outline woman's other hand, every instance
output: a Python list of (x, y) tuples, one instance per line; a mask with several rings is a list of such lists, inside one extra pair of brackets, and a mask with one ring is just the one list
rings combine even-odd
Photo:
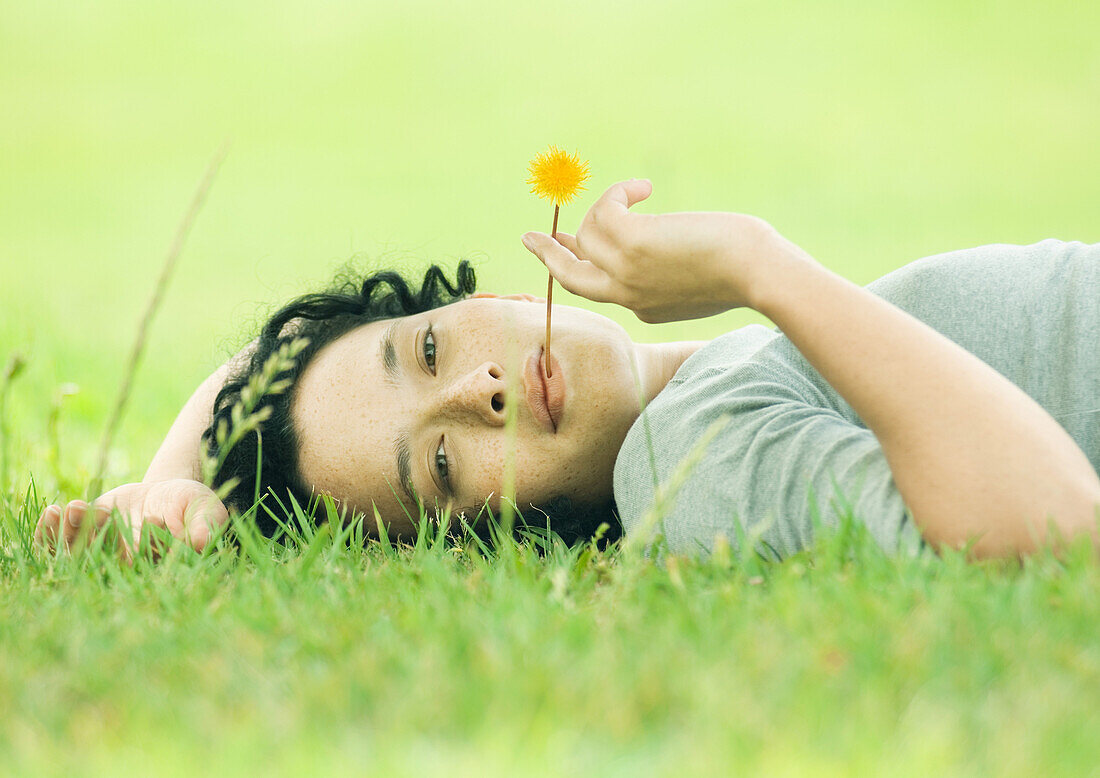
[(526, 233), (525, 242), (566, 290), (598, 302), (612, 302), (631, 309), (643, 322), (656, 323), (705, 317), (738, 307), (756, 308), (757, 295), (779, 262), (816, 263), (808, 254), (781, 236), (769, 223), (755, 216), (722, 212), (686, 212), (654, 215), (629, 212), (630, 207), (651, 195), (653, 185), (646, 179), (634, 179), (613, 184), (588, 211), (575, 236), (558, 231), (556, 242), (547, 233)]
[[(129, 537), (121, 536), (118, 551), (126, 562), (132, 561), (135, 549), (139, 548), (143, 525), (148, 525), (166, 530), (199, 552), (206, 547), (218, 529), (228, 522), (228, 511), (212, 490), (199, 482), (187, 478), (161, 481), (125, 484), (107, 492), (95, 500), (92, 506), (81, 500), (70, 501), (66, 506), (50, 505), (43, 510), (35, 530), (35, 541), (40, 547), (52, 552), (60, 541), (68, 551), (74, 551), (82, 544), (86, 545), (105, 527), (113, 509), (117, 509), (130, 528)], [(153, 544), (150, 550), (156, 560), (162, 551)]]

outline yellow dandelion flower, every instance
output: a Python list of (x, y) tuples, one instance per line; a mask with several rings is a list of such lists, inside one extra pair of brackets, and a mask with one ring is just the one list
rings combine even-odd
[(589, 177), (589, 167), (587, 162), (580, 160), (576, 154), (570, 155), (552, 145), (547, 152), (538, 154), (529, 164), (528, 171), (530, 175), (526, 182), (532, 185), (531, 192), (544, 199), (551, 199), (558, 208), (573, 199), (580, 190), (585, 189), (582, 185)]
[[(527, 183), (532, 185), (531, 192), (544, 199), (552, 200), (555, 206), (551, 236), (556, 238), (557, 226), (560, 207), (572, 200), (583, 187), (582, 183), (589, 178), (588, 163), (579, 159), (577, 155), (569, 155), (551, 144), (547, 152), (537, 154), (534, 160), (529, 163)], [(553, 275), (548, 275), (546, 302), (546, 332), (544, 349), (545, 353), (545, 370), (547, 378), (552, 375), (550, 354), (552, 294), (553, 290)]]

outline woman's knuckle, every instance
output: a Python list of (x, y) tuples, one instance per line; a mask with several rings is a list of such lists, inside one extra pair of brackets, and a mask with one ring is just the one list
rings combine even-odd
[(619, 274), (621, 282), (629, 291), (633, 298), (641, 298), (641, 289), (645, 280), (645, 275), (639, 268), (636, 262), (627, 261), (622, 263), (619, 269)]
[(589, 247), (589, 239), (590, 235), (588, 231), (580, 228), (574, 238), (575, 245), (582, 256), (587, 256)]
[(604, 303), (615, 302), (614, 295), (612, 291), (606, 283), (596, 286), (591, 292), (590, 299), (596, 302)]
[(573, 278), (567, 274), (555, 273), (554, 277), (563, 288), (571, 293), (577, 293), (576, 288), (576, 284)]
[(579, 242), (589, 242), (593, 236), (599, 234), (601, 227), (595, 216), (594, 212), (590, 211), (585, 217), (581, 225), (578, 229), (577, 236)]
[(631, 310), (636, 312), (645, 309), (645, 300), (633, 289), (628, 287), (625, 294), (625, 306)]
[(633, 247), (633, 239), (636, 233), (631, 224), (630, 214), (617, 215), (614, 219), (608, 219), (605, 226), (607, 231), (611, 234), (617, 244), (623, 247)]
[(627, 307), (625, 291), (620, 284), (613, 278), (609, 280), (605, 290), (605, 302), (611, 303), (623, 307)]

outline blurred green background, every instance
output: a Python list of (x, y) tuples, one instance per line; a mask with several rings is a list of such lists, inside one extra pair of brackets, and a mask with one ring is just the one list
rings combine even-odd
[[(336, 266), (358, 254), (366, 267), (388, 265), (420, 271), (426, 263), (473, 259), (486, 290), (543, 292), (545, 271), (519, 244), (524, 230), (549, 231), (553, 208), (527, 191), (526, 165), (551, 143), (589, 160), (593, 176), (582, 199), (562, 209), (561, 228), (572, 233), (595, 197), (619, 179), (648, 176), (655, 190), (638, 211), (728, 210), (758, 214), (831, 268), (862, 285), (920, 256), (993, 242), (1028, 243), (1047, 238), (1100, 242), (1100, 46), (1100, 6), (1082, 2), (716, 2), (403, 3), (114, 2), (0, 3), (0, 362), (16, 350), (27, 356), (27, 373), (14, 384), (10, 406), (19, 483), (33, 470), (48, 494), (54, 486), (46, 463), (48, 418), (63, 383), (80, 386), (60, 410), (61, 471), (79, 476), (92, 469), (94, 445), (115, 397), (133, 335), (172, 236), (210, 157), (226, 138), (233, 142), (159, 312), (110, 465), (108, 482), (139, 478), (173, 418), (196, 385), (249, 337), (271, 305), (327, 282)], [(556, 301), (589, 306), (625, 324), (638, 341), (709, 337), (764, 318), (746, 309), (686, 324), (643, 326), (628, 312), (578, 300), (559, 290)]]

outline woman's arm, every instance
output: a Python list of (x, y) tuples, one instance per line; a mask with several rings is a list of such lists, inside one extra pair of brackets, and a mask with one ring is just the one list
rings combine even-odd
[(958, 547), (977, 537), (972, 553), (980, 558), (1031, 552), (1048, 540), (1048, 516), (1065, 538), (1087, 531), (1100, 549), (1096, 511), (1100, 504), (1100, 479), (1072, 437), (1032, 397), (984, 362), (915, 317), (822, 266), (797, 255), (802, 249), (778, 246), (766, 281), (757, 291), (752, 307), (771, 319), (836, 391), (848, 402), (880, 442), (898, 489), (927, 541), (934, 545)]
[(197, 388), (181, 410), (151, 462), (143, 478), (143, 483), (183, 478), (198, 481), (202, 480), (200, 449), (201, 435), (211, 422), (214, 401), (230, 372), (245, 362), (254, 346), (254, 341), (216, 370)]
[(1100, 504), (1100, 479), (1074, 440), (1037, 402), (986, 363), (908, 313), (826, 269), (759, 218), (734, 213), (696, 212), (652, 215), (629, 212), (629, 208), (652, 193), (648, 180), (633, 180), (612, 185), (587, 213), (575, 237), (561, 232), (556, 241), (541, 233), (528, 233), (524, 240), (567, 290), (598, 301), (613, 302), (632, 309), (643, 321), (668, 321), (698, 317), (741, 306), (751, 307), (771, 319), (814, 367), (854, 409), (880, 443), (900, 493), (927, 541), (936, 546), (960, 547), (975, 538), (975, 557), (1027, 554), (1049, 540), (1048, 517), (1065, 538), (1086, 532), (1100, 551), (1097, 523)]

